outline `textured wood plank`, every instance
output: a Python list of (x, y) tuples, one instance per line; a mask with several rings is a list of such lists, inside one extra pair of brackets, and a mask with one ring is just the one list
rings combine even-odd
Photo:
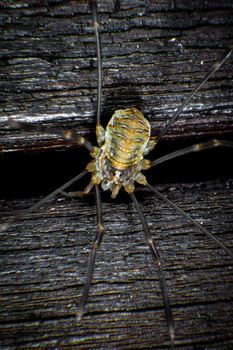
[[(1, 287), (0, 338), (2, 349), (71, 349), (75, 348), (90, 349), (125, 348), (129, 349), (142, 348), (165, 348), (168, 340), (157, 274), (152, 264), (152, 259), (144, 241), (144, 236), (136, 213), (131, 203), (121, 197), (116, 201), (109, 201), (106, 196), (103, 206), (105, 223), (107, 233), (98, 256), (93, 283), (85, 317), (79, 327), (74, 324), (75, 307), (79, 299), (86, 272), (88, 255), (95, 230), (95, 207), (91, 198), (87, 201), (68, 201), (64, 199), (57, 200), (34, 214), (27, 215), (25, 220), (19, 222), (7, 232), (1, 234)], [(214, 243), (197, 233), (196, 229), (165, 204), (158, 201), (150, 194), (138, 193), (143, 210), (147, 218), (157, 244), (163, 258), (176, 327), (177, 347), (181, 349), (231, 349), (233, 340), (233, 305), (232, 294), (233, 288), (232, 261)], [(198, 184), (174, 185), (160, 187), (161, 191), (178, 205), (189, 213), (231, 248), (233, 244), (232, 228), (233, 224), (232, 181), (217, 181)], [(18, 211), (35, 202), (36, 198), (25, 200), (1, 201), (1, 217)]]
[[(116, 108), (138, 106), (150, 121), (154, 134), (158, 132), (180, 103), (232, 43), (233, 21), (233, 10), (232, 1), (227, 0), (210, 2), (196, 1), (168, 1), (159, 2), (135, 0), (137, 1), (99, 1), (104, 78), (103, 121), (105, 125)], [(97, 79), (95, 46), (88, 1), (50, 2), (37, 1), (25, 2), (12, 1), (5, 4), (1, 15), (3, 28), (0, 36), (2, 111), (0, 118), (1, 146), (4, 151), (72, 147), (54, 135), (28, 134), (24, 135), (6, 126), (6, 117), (13, 117), (23, 121), (69, 128), (93, 138)], [(230, 137), (233, 127), (232, 104), (232, 60), (226, 64), (212, 81), (195, 98), (165, 138), (169, 140), (195, 138), (202, 136), (225, 135)]]
[[(74, 311), (82, 290), (90, 246), (95, 230), (95, 207), (92, 198), (81, 201), (57, 200), (18, 223), (7, 232), (1, 234), (0, 344), (3, 349), (104, 349), (167, 348), (168, 339), (157, 275), (152, 263), (137, 216), (130, 201), (123, 196), (112, 202), (107, 194), (103, 199), (107, 234), (98, 257), (93, 286), (88, 305), (88, 312), (80, 326), (74, 325)], [(6, 117), (15, 117), (19, 120), (74, 129), (92, 139), (95, 126), (96, 72), (95, 47), (87, 1), (48, 1), (49, 7), (42, 1), (20, 2), (12, 1), (5, 4), (1, 16), (4, 30), (0, 33), (1, 57), (1, 87), (0, 142), (3, 152), (0, 159), (0, 221), (9, 215), (28, 207), (38, 199), (38, 195), (44, 195), (82, 170), (89, 156), (82, 150), (68, 150), (72, 145), (68, 145), (54, 135), (28, 133), (12, 130), (5, 124)], [(149, 119), (154, 133), (162, 127), (179, 103), (232, 42), (232, 2), (224, 0), (207, 2), (199, 1), (99, 1), (104, 73), (104, 125), (116, 108), (138, 106)], [(166, 205), (156, 201), (150, 194), (137, 194), (164, 260), (176, 327), (177, 349), (231, 349), (233, 345), (232, 302), (232, 264), (229, 258), (209, 240), (198, 234), (192, 237), (195, 229)], [(213, 150), (204, 156), (199, 154), (172, 162), (169, 167), (164, 165), (147, 173), (151, 184), (174, 182), (170, 185), (160, 185), (162, 191), (231, 247), (233, 240), (232, 179), (231, 163), (232, 151)], [(198, 140), (216, 136), (232, 139), (233, 116), (232, 111), (232, 59), (221, 70), (195, 99), (158, 148), (151, 155), (151, 159)], [(23, 154), (15, 151), (47, 150), (58, 149), (63, 152), (33, 153)], [(214, 179), (222, 177), (222, 182), (197, 183), (201, 179)], [(84, 188), (85, 182), (80, 181), (80, 188)]]

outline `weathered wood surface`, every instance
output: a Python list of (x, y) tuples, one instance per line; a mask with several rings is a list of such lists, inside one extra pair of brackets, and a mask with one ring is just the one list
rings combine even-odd
[[(148, 249), (144, 241), (144, 237), (139, 220), (131, 202), (121, 198), (117, 201), (104, 199), (103, 207), (105, 223), (107, 233), (98, 254), (93, 283), (85, 317), (80, 325), (76, 326), (74, 322), (75, 307), (79, 299), (86, 273), (88, 256), (96, 227), (95, 207), (91, 197), (88, 201), (58, 199), (36, 213), (28, 215), (7, 232), (1, 234), (0, 343), (2, 349), (118, 349), (152, 348), (156, 349), (167, 348), (168, 339), (157, 274)], [(151, 194), (138, 192), (143, 211), (147, 218), (157, 245), (163, 258), (175, 322), (177, 349), (231, 349), (233, 345), (233, 285), (232, 262), (213, 242), (197, 233), (196, 229), (165, 204), (157, 200)], [(159, 186), (162, 192), (201, 223), (230, 247), (233, 246), (233, 200), (233, 181), (217, 181), (199, 184), (173, 185)], [(1, 217), (25, 208), (35, 202), (37, 197), (25, 200), (1, 201)]]
[[(81, 293), (86, 271), (87, 258), (95, 230), (95, 208), (92, 198), (81, 201), (57, 200), (19, 223), (9, 231), (1, 234), (1, 309), (0, 344), (2, 349), (59, 349), (166, 348), (168, 339), (157, 275), (152, 263), (137, 216), (131, 203), (123, 197), (113, 201), (104, 196), (104, 215), (107, 233), (98, 257), (94, 281), (88, 305), (88, 312), (80, 326), (75, 326), (73, 314)], [(72, 129), (93, 139), (95, 126), (96, 72), (95, 45), (87, 1), (67, 2), (36, 2), (12, 1), (5, 4), (1, 14), (4, 30), (0, 32), (1, 82), (0, 146), (3, 151), (0, 160), (0, 201), (1, 219), (37, 201), (36, 196), (48, 193), (84, 168), (88, 154), (80, 150), (67, 152), (68, 145), (55, 136), (29, 133), (9, 129), (5, 122), (7, 117), (14, 117), (20, 120)], [(117, 107), (138, 106), (150, 120), (154, 134), (161, 128), (180, 102), (233, 42), (233, 1), (158, 2), (160, 1), (99, 1), (104, 75), (104, 125)], [(232, 297), (233, 285), (232, 264), (229, 258), (211, 242), (201, 235), (191, 236), (196, 230), (166, 205), (154, 200), (153, 196), (137, 193), (164, 260), (176, 327), (178, 349), (229, 349), (233, 348)], [(147, 174), (151, 183), (179, 180), (180, 184), (162, 185), (163, 193), (203, 223), (210, 231), (218, 234), (228, 246), (232, 248), (233, 205), (232, 200), (233, 186), (231, 180), (206, 184), (197, 184), (200, 178), (232, 178), (231, 163), (232, 152), (213, 150), (203, 158), (201, 154), (158, 168), (160, 175), (153, 169)], [(165, 138), (171, 146), (164, 142), (152, 153), (151, 157), (171, 151), (178, 146), (214, 136), (232, 139), (233, 120), (232, 105), (232, 58), (192, 102)], [(14, 151), (45, 150), (62, 148), (62, 152), (23, 154)], [(195, 183), (182, 185), (181, 181), (191, 181)], [(81, 189), (86, 182), (80, 182)]]
[[(157, 134), (181, 102), (233, 42), (233, 5), (231, 0), (216, 1), (136, 1), (99, 1), (98, 7), (101, 32), (104, 79), (103, 122), (106, 123), (115, 109), (125, 107), (135, 106), (141, 109), (152, 125), (153, 133)], [(77, 132), (93, 138), (95, 125), (96, 85), (97, 81), (95, 43), (88, 1), (20, 1), (4, 2), (1, 15), (3, 29), (0, 34), (2, 112), (0, 118), (1, 146), (4, 151), (64, 147), (64, 141), (55, 136), (29, 133), (25, 135), (6, 126), (6, 118), (9, 117), (24, 121), (75, 129)], [(165, 138), (171, 140), (224, 135), (225, 138), (232, 135), (233, 126), (232, 105), (233, 95), (232, 78), (232, 58), (193, 100)]]

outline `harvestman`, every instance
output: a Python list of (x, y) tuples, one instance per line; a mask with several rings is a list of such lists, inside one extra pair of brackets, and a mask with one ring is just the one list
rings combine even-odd
[[(150, 161), (144, 158), (156, 145), (175, 121), (182, 111), (192, 98), (226, 61), (231, 55), (233, 51), (233, 46), (222, 59), (213, 65), (211, 70), (176, 111), (174, 115), (160, 133), (156, 140), (150, 140), (150, 125), (146, 118), (135, 107), (116, 111), (110, 120), (105, 130), (100, 124), (102, 88), (102, 77), (99, 24), (97, 17), (97, 1), (92, 0), (90, 3), (96, 40), (98, 75), (97, 100), (96, 132), (98, 147), (94, 147), (83, 136), (78, 136), (72, 131), (64, 131), (54, 128), (40, 127), (25, 123), (9, 120), (8, 124), (13, 127), (27, 130), (48, 131), (87, 148), (93, 159), (87, 166), (85, 170), (57, 189), (27, 210), (27, 213), (35, 210), (57, 195), (61, 193), (69, 197), (77, 197), (88, 193), (94, 189), (96, 199), (97, 215), (97, 231), (91, 251), (86, 280), (81, 299), (76, 312), (77, 323), (81, 320), (84, 313), (92, 280), (97, 250), (102, 242), (104, 230), (99, 184), (104, 191), (110, 190), (112, 199), (116, 197), (121, 187), (128, 193), (138, 213), (152, 257), (158, 271), (162, 296), (165, 310), (165, 314), (171, 345), (174, 345), (175, 337), (174, 323), (167, 289), (165, 276), (159, 253), (153, 240), (148, 224), (134, 193), (134, 182), (144, 185), (158, 197), (165, 201), (190, 222), (194, 224), (197, 229), (209, 237), (229, 255), (233, 258), (233, 253), (228, 248), (201, 225), (159, 192), (155, 188), (148, 184), (146, 178), (141, 172), (161, 163), (186, 154), (216, 147), (233, 147), (233, 142), (216, 140), (201, 143), (173, 152), (154, 161)], [(91, 172), (91, 181), (83, 192), (64, 192), (65, 189), (88, 173)], [(23, 217), (25, 213), (20, 213), (11, 220), (0, 226), (0, 231), (6, 230), (17, 220)]]

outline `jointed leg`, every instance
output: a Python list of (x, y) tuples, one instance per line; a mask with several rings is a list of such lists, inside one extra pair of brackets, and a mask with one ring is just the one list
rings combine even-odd
[(96, 125), (99, 126), (100, 124), (101, 107), (102, 89), (102, 72), (101, 55), (100, 42), (99, 25), (97, 13), (97, 1), (93, 0), (91, 0), (90, 3), (91, 10), (92, 14), (94, 27), (96, 42), (97, 62), (98, 77), (97, 96), (97, 110)]
[(229, 249), (218, 239), (212, 234), (207, 230), (200, 224), (196, 221), (189, 215), (163, 195), (153, 187), (151, 185), (147, 184), (146, 187), (152, 191), (158, 197), (165, 201), (171, 206), (184, 217), (190, 222), (194, 224), (199, 230), (213, 240), (232, 258), (233, 258), (233, 252)]
[(208, 149), (219, 147), (228, 147), (233, 148), (233, 142), (213, 139), (213, 140), (201, 143), (200, 143), (184, 148), (168, 154), (153, 161), (150, 164), (151, 167), (160, 164), (164, 162), (193, 152), (197, 152)]
[(88, 186), (83, 190), (85, 191), (80, 191), (68, 192), (62, 191), (60, 192), (64, 197), (69, 198), (78, 198), (76, 197), (82, 198), (86, 195), (89, 194), (92, 189), (94, 185), (93, 185), (91, 181)]
[(97, 231), (95, 239), (93, 243), (92, 249), (90, 255), (90, 259), (88, 265), (88, 269), (86, 281), (84, 287), (83, 293), (79, 304), (77, 309), (76, 316), (77, 322), (79, 322), (82, 318), (89, 293), (90, 288), (93, 275), (94, 268), (97, 250), (100, 246), (103, 237), (104, 231), (103, 221), (102, 214), (102, 207), (100, 194), (99, 187), (98, 185), (95, 185), (96, 204), (97, 208)]
[(175, 121), (186, 106), (193, 97), (204, 85), (221, 67), (230, 57), (233, 52), (233, 46), (232, 46), (220, 61), (215, 63), (211, 69), (203, 79), (198, 85), (189, 95), (177, 110), (173, 116), (167, 124), (162, 130), (157, 139), (157, 142), (161, 139), (170, 127)]
[(86, 140), (83, 136), (75, 135), (77, 134), (73, 131), (69, 130), (61, 130), (58, 128), (49, 127), (36, 125), (30, 123), (20, 122), (9, 118), (7, 122), (9, 126), (13, 128), (20, 129), (22, 129), (26, 131), (36, 131), (43, 132), (51, 134), (55, 134), (62, 137), (65, 140), (76, 143), (78, 145), (86, 147), (89, 152), (93, 152), (93, 147), (90, 142)]
[(163, 268), (160, 257), (159, 253), (155, 245), (150, 232), (149, 227), (144, 216), (142, 212), (139, 204), (134, 194), (133, 193), (129, 193), (130, 196), (135, 206), (139, 216), (146, 237), (146, 241), (148, 245), (152, 255), (154, 262), (158, 269), (159, 276), (160, 282), (160, 286), (164, 304), (166, 320), (171, 343), (172, 347), (174, 344), (174, 340), (175, 336), (174, 331), (174, 324), (168, 293)]
[(2, 232), (6, 230), (15, 222), (21, 219), (27, 214), (32, 212), (39, 208), (47, 202), (53, 198), (67, 188), (77, 181), (89, 172), (86, 170), (84, 170), (84, 171), (73, 178), (48, 195), (32, 206), (21, 213), (20, 213), (17, 215), (11, 220), (10, 220), (7, 222), (0, 225), (0, 232)]
[[(16, 121), (9, 118), (7, 123), (12, 127), (26, 130), (31, 131), (36, 131), (45, 132), (58, 135), (65, 139), (65, 140), (73, 142), (79, 145), (87, 148), (89, 152), (93, 152), (93, 148), (89, 141), (88, 141), (82, 136), (78, 136), (75, 132), (68, 130), (63, 131), (57, 128), (42, 126), (35, 125), (28, 123)], [(97, 15), (97, 1), (91, 0), (90, 2), (90, 6), (92, 14), (96, 40), (97, 61), (98, 73), (97, 99), (97, 111), (96, 124), (98, 128), (100, 125), (101, 104), (102, 90), (102, 74), (101, 55), (100, 44), (99, 25)]]
[(70, 199), (77, 198), (82, 198), (87, 194), (83, 191), (73, 191), (69, 192), (61, 191), (60, 194), (65, 197)]

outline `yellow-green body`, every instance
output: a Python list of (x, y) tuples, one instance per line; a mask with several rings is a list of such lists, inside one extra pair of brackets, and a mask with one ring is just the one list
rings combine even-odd
[(101, 184), (102, 190), (111, 190), (113, 199), (117, 195), (122, 185), (127, 192), (134, 192), (134, 181), (146, 185), (146, 178), (140, 171), (150, 168), (150, 161), (143, 158), (155, 145), (155, 141), (150, 140), (151, 129), (149, 123), (142, 113), (135, 108), (129, 108), (124, 110), (117, 110), (110, 119), (105, 131), (102, 126), (97, 126), (97, 140), (100, 147), (95, 147), (91, 154), (94, 159), (87, 166), (87, 170), (92, 172), (91, 184)]

